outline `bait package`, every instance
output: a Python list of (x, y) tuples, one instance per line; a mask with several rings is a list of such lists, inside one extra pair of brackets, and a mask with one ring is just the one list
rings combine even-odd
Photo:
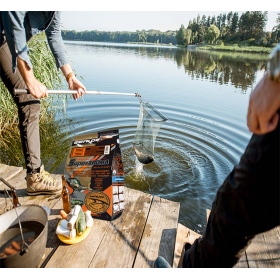
[(77, 204), (81, 206), (84, 212), (90, 209), (92, 217), (107, 220), (112, 220), (120, 216), (124, 209), (124, 170), (119, 139), (119, 130), (111, 130), (107, 131), (97, 132), (75, 136), (72, 142), (66, 162), (65, 170), (68, 174), (67, 179), (70, 195), (71, 207)]

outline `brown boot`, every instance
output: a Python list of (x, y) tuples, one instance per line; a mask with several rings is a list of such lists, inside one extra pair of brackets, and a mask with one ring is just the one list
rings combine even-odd
[(27, 182), (27, 191), (28, 195), (32, 196), (35, 195), (47, 195), (58, 194), (62, 192), (62, 180), (61, 175), (57, 176), (57, 180), (49, 173), (45, 171), (43, 166), (40, 167), (40, 172), (37, 173), (27, 174), (26, 178)]

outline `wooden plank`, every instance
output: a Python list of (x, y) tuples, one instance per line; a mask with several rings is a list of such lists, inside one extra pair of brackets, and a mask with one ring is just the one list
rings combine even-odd
[[(26, 174), (26, 170), (22, 169), (21, 170), (17, 169), (16, 171), (12, 171), (14, 175), (9, 179), (7, 180), (5, 179), (9, 184), (17, 190), (24, 189), (26, 189), (26, 179), (25, 181)], [(6, 185), (2, 185), (6, 188), (9, 189)]]
[[(53, 254), (50, 260), (46, 263), (45, 268), (66, 268), (70, 267), (81, 268), (87, 268), (92, 260), (98, 248), (100, 243), (104, 236), (109, 226), (109, 222), (100, 220), (94, 219), (94, 224), (88, 236), (81, 242), (76, 244), (70, 245), (65, 244), (60, 242), (60, 245)], [(55, 235), (58, 241), (60, 239)]]
[(134, 268), (142, 268), (153, 267), (154, 262), (157, 257), (160, 256), (164, 257), (168, 262), (172, 264), (174, 255), (174, 251), (176, 238), (177, 228), (180, 205), (178, 202), (174, 202), (158, 197), (154, 197), (143, 236), (141, 242), (135, 261)]
[(174, 253), (173, 268), (177, 268), (181, 266), (180, 262), (183, 261), (180, 259), (184, 256), (182, 254), (184, 247), (184, 246), (187, 242), (191, 244), (193, 244), (194, 241), (201, 236), (201, 235), (189, 229), (183, 225), (179, 223), (178, 222), (177, 232), (175, 249)]
[[(75, 267), (79, 268), (86, 267), (132, 267), (133, 261), (135, 257), (136, 248), (139, 246), (140, 240), (145, 224), (151, 201), (151, 195), (145, 194), (141, 192), (125, 188), (125, 198), (126, 204), (125, 209), (121, 216), (113, 221), (107, 221), (94, 219), (94, 225), (86, 239), (79, 243), (78, 244), (70, 245), (61, 244), (57, 249), (46, 265), (46, 267)], [(116, 258), (116, 253), (117, 252), (120, 257)]]
[(100, 246), (89, 267), (110, 268), (129, 268), (133, 267), (133, 264), (137, 250), (139, 246), (150, 208), (152, 199), (151, 195), (130, 189), (127, 189), (125, 194), (126, 204), (126, 208), (123, 214), (117, 219), (111, 222), (109, 227), (100, 244)]
[[(9, 183), (11, 182), (9, 180), (23, 170), (23, 167), (18, 167), (5, 165), (0, 163), (0, 176)], [(6, 188), (6, 186), (1, 180), (0, 183), (0, 189)]]
[[(60, 210), (63, 208), (61, 199), (57, 199), (55, 205), (49, 204), (50, 208), (50, 213), (48, 217), (48, 235), (46, 247), (44, 256), (43, 257), (39, 264), (39, 267), (45, 267), (49, 260), (52, 256), (56, 250), (57, 248), (61, 243), (56, 234), (56, 228), (59, 221), (61, 217), (60, 214)], [(52, 203), (54, 202), (53, 200)]]
[(249, 268), (249, 266), (246, 252), (245, 250), (242, 254), (241, 258), (239, 260), (233, 267), (234, 268)]
[(280, 267), (280, 252), (279, 248), (280, 240), (280, 226), (264, 233), (258, 234), (260, 235), (255, 236), (251, 243), (248, 247), (246, 251), (247, 256), (250, 269), (251, 268), (271, 268)]

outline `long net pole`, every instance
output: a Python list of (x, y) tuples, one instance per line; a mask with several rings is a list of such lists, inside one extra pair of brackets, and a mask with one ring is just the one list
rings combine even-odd
[[(86, 94), (101, 95), (118, 95), (131, 96), (140, 97), (142, 96), (138, 93), (129, 93), (115, 92), (97, 91), (86, 91), (85, 95)], [(78, 92), (75, 90), (47, 90), (48, 94), (75, 94)], [(22, 94), (29, 93), (28, 90), (24, 89), (15, 89), (14, 92), (16, 94)]]

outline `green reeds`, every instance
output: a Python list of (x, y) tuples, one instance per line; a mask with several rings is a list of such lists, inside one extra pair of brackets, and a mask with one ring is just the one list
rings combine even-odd
[[(69, 141), (67, 125), (71, 122), (66, 117), (61, 120), (57, 117), (59, 113), (66, 111), (67, 95), (49, 95), (49, 97), (41, 100), (40, 128), (41, 144), (41, 155), (45, 165), (51, 171), (55, 169), (61, 162), (65, 156), (69, 148)], [(17, 108), (10, 94), (0, 79), (0, 163), (16, 166), (21, 166), (25, 167), (20, 137), (18, 127), (18, 119)], [(56, 67), (55, 61), (46, 41), (45, 33), (34, 36), (28, 43), (28, 46), (30, 51), (29, 55), (32, 63), (35, 77), (45, 85), (49, 89), (57, 89), (61, 88), (63, 81), (61, 74)]]

